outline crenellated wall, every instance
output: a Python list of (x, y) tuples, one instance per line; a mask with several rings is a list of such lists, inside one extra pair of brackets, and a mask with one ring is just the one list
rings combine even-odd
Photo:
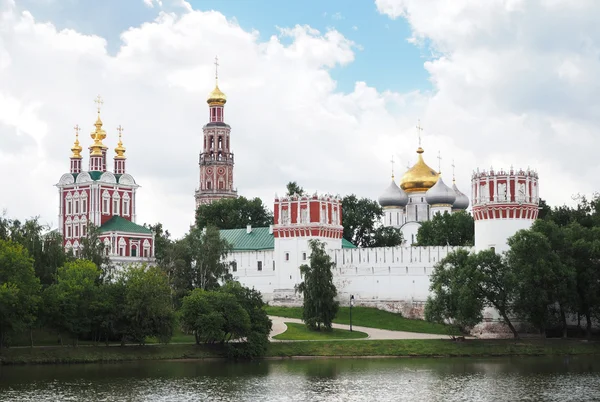
[[(327, 250), (336, 266), (333, 272), (335, 285), (338, 289), (338, 298), (343, 302), (353, 294), (357, 303), (365, 305), (408, 303), (412, 305), (422, 305), (429, 294), (429, 278), (433, 271), (434, 265), (452, 251), (460, 247), (389, 247), (391, 248), (351, 249)], [(300, 297), (294, 294), (293, 287), (302, 280), (298, 266), (309, 261), (310, 255), (304, 250), (289, 260), (279, 259), (272, 249), (266, 251), (247, 251), (231, 253), (226, 259), (230, 264), (235, 261), (235, 271), (231, 268), (233, 276), (243, 284), (261, 291), (266, 301), (283, 301), (287, 304), (299, 303)], [(397, 305), (391, 305), (386, 308), (390, 310), (401, 309)]]

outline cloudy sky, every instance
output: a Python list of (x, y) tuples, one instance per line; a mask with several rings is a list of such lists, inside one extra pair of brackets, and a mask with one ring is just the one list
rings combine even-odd
[(56, 227), (58, 202), (55, 184), (68, 168), (75, 123), (83, 127), (82, 144), (87, 151), (95, 117), (94, 98), (99, 94), (105, 99), (102, 116), (108, 136), (105, 142), (112, 149), (117, 144), (116, 126), (123, 125), (129, 171), (142, 186), (138, 194), (138, 223), (162, 222), (176, 237), (182, 235), (192, 222), (203, 124), (208, 120), (206, 96), (214, 85), (214, 56), (220, 57), (220, 87), (228, 96), (225, 118), (232, 127), (232, 146), (236, 158), (235, 185), (242, 196), (262, 198), (270, 207), (274, 194), (283, 193), (286, 182), (295, 180), (309, 190), (343, 195), (353, 193), (375, 199), (388, 183), (393, 154), (398, 178), (416, 158), (416, 121), (421, 118), (426, 162), (437, 168), (439, 150), (446, 183), (451, 180), (454, 159), (458, 186), (468, 193), (471, 172), (477, 168), (532, 167), (540, 173), (541, 196), (551, 204), (571, 203), (572, 194), (598, 191), (600, 137), (597, 132), (600, 118), (600, 2), (593, 0), (359, 0), (350, 3), (344, 0), (283, 2), (279, 0), (109, 0), (98, 2), (79, 0), (0, 0), (0, 171), (3, 176), (0, 205), (11, 217), (26, 218), (40, 214), (42, 221)]

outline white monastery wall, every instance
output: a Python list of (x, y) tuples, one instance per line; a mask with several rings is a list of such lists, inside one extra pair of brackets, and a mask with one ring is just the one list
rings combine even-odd
[(493, 248), (499, 253), (508, 251), (509, 247), (507, 242), (508, 238), (513, 236), (519, 230), (531, 228), (534, 221), (533, 219), (493, 219), (491, 220), (475, 220), (475, 240), (476, 250), (479, 251), (486, 249)]

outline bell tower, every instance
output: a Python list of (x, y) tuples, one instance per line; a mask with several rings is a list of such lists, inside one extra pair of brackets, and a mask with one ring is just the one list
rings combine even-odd
[(209, 108), (209, 122), (203, 126), (203, 149), (199, 157), (199, 186), (195, 193), (196, 207), (224, 198), (237, 198), (237, 191), (233, 186), (233, 177), (234, 155), (231, 151), (230, 137), (231, 127), (224, 122), (224, 107), (227, 100), (225, 94), (218, 88), (218, 58), (215, 58), (215, 75), (216, 85), (214, 89), (209, 95), (207, 101)]

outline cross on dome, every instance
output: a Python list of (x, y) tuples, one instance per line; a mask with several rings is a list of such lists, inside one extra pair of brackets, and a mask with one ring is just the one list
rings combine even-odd
[(218, 69), (219, 65), (218, 60), (218, 56), (215, 56), (215, 63), (214, 61), (215, 69), (215, 80), (218, 81)]
[(421, 136), (423, 129), (421, 126), (420, 119), (418, 119), (418, 125), (416, 127), (418, 131), (417, 131), (419, 142), (419, 147), (421, 147)]
[(394, 155), (392, 155), (391, 164), (391, 175), (393, 181), (394, 179), (394, 163), (395, 163), (394, 159)]
[(441, 153), (442, 152), (438, 151), (438, 157), (437, 155), (438, 163), (438, 173), (441, 174), (441, 162), (442, 160)]
[(97, 105), (97, 109), (99, 115), (101, 108), (104, 102), (100, 95), (98, 95), (94, 101)]
[(455, 166), (456, 168), (455, 163), (453, 158), (452, 163), (452, 170), (453, 182), (455, 182)]

